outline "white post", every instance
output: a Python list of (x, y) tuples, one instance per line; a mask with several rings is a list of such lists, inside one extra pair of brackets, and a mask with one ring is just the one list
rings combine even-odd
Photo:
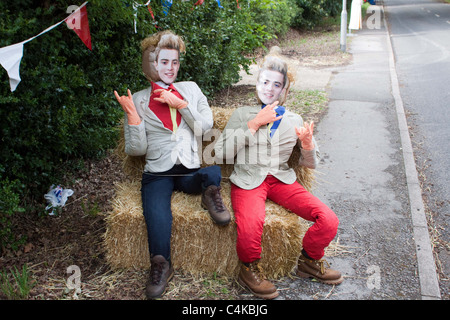
[(341, 28), (340, 33), (341, 31), (340, 44), (340, 48), (342, 52), (345, 52), (346, 50), (346, 45), (347, 25), (347, 17), (346, 4), (346, 0), (343, 0), (343, 8), (341, 14)]

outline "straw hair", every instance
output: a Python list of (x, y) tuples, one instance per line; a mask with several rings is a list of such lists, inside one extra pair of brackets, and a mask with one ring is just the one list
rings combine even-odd
[(143, 72), (148, 81), (152, 81), (155, 82), (160, 80), (158, 73), (155, 68), (154, 63), (157, 60), (160, 49), (172, 49), (176, 50), (180, 53), (184, 53), (186, 48), (183, 39), (179, 36), (168, 30), (158, 32), (146, 38), (141, 42), (142, 60), (142, 66)]
[[(199, 275), (212, 272), (227, 276), (236, 276), (240, 266), (236, 251), (236, 226), (230, 198), (230, 183), (228, 178), (233, 169), (233, 165), (220, 165), (222, 169), (222, 196), (225, 204), (230, 211), (232, 219), (229, 225), (220, 227), (213, 223), (208, 212), (201, 207), (201, 195), (191, 195), (180, 192), (173, 192), (171, 205), (173, 218), (171, 244), (171, 259), (175, 269), (187, 273)], [(106, 229), (104, 240), (107, 261), (113, 269), (124, 268), (149, 268), (150, 263), (145, 222), (142, 212), (142, 203), (140, 187), (145, 157), (129, 157), (124, 151), (123, 135), (115, 152), (122, 158), (124, 172), (129, 175), (130, 179), (115, 186), (116, 193), (112, 203), (113, 208), (106, 219)], [(262, 257), (260, 262), (265, 275), (270, 278), (276, 278), (286, 276), (294, 269), (301, 250), (302, 239), (310, 224), (296, 215), (269, 200), (266, 204), (266, 215), (262, 238)], [(221, 132), (235, 109), (212, 107), (214, 122), (214, 128)], [(293, 167), (301, 184), (309, 191), (314, 182), (314, 171), (297, 166)], [(204, 141), (203, 152), (208, 151), (214, 141)], [(292, 164), (298, 164), (298, 155), (292, 154)]]

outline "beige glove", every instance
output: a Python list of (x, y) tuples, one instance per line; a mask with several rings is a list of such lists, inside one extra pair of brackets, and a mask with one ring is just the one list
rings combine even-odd
[(136, 110), (132, 97), (131, 91), (128, 88), (128, 96), (119, 96), (117, 92), (118, 91), (114, 91), (116, 98), (120, 104), (127, 115), (128, 119), (128, 124), (133, 125), (138, 125), (142, 122)]
[(306, 122), (304, 122), (304, 126), (300, 128), (295, 128), (296, 132), (297, 135), (301, 142), (302, 148), (306, 150), (313, 150), (315, 147), (313, 140), (312, 142), (313, 137), (313, 133), (314, 123), (312, 120), (310, 124)]
[(255, 118), (251, 120), (247, 123), (249, 129), (253, 134), (258, 130), (260, 126), (276, 121), (282, 118), (282, 116), (275, 116), (277, 115), (275, 110), (274, 110), (278, 105), (278, 101), (275, 101), (272, 105), (268, 105), (259, 111)]
[(176, 96), (169, 90), (159, 89), (157, 89), (153, 92), (157, 94), (160, 93), (159, 97), (155, 97), (154, 100), (164, 103), (168, 104), (170, 108), (181, 109), (186, 108), (188, 104), (187, 101), (181, 99)]

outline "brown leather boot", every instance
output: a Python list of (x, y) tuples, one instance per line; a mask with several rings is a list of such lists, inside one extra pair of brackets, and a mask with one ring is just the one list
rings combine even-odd
[(257, 297), (265, 299), (272, 299), (276, 298), (279, 294), (276, 288), (270, 281), (266, 280), (259, 265), (257, 261), (251, 263), (247, 266), (244, 264), (242, 264), (239, 274), (238, 278), (238, 282), (244, 287), (248, 289), (253, 294)]
[(344, 279), (339, 271), (331, 269), (325, 267), (325, 263), (329, 268), (329, 264), (325, 259), (317, 260), (310, 259), (301, 254), (298, 261), (298, 268), (296, 274), (301, 277), (312, 277), (323, 283), (335, 285), (342, 283)]
[(202, 208), (207, 209), (213, 221), (217, 224), (221, 226), (226, 225), (230, 222), (231, 218), (230, 213), (226, 207), (223, 202), (222, 197), (220, 192), (221, 188), (214, 185), (211, 185), (206, 188), (202, 194)]
[(161, 255), (157, 255), (151, 258), (151, 263), (150, 276), (146, 288), (146, 293), (147, 299), (152, 299), (161, 297), (165, 292), (169, 282), (173, 276), (174, 272), (172, 267), (168, 261)]

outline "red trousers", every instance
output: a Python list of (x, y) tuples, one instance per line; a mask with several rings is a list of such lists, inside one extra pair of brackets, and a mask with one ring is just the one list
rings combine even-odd
[(303, 239), (303, 248), (310, 258), (318, 260), (322, 258), (324, 254), (324, 250), (336, 235), (339, 221), (334, 212), (297, 182), (290, 184), (285, 184), (274, 177), (269, 175), (261, 185), (251, 190), (243, 189), (233, 184), (231, 188), (231, 198), (237, 226), (237, 253), (240, 260), (246, 264), (261, 258), (261, 239), (265, 216), (265, 203), (267, 198), (271, 200), (303, 218), (314, 223), (307, 231)]

